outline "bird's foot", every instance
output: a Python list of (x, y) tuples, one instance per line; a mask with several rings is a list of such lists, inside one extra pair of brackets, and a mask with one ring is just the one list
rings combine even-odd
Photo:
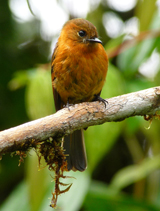
[(106, 105), (108, 104), (108, 101), (102, 98), (98, 95), (95, 95), (95, 101), (103, 102), (105, 106), (106, 109)]

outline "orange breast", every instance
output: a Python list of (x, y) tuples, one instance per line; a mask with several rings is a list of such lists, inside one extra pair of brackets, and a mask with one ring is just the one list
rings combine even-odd
[(59, 94), (62, 100), (66, 105), (67, 101), (73, 104), (86, 101), (93, 101), (94, 95), (100, 93), (101, 90), (104, 84), (108, 67), (108, 61), (106, 53), (102, 45), (97, 43), (96, 42), (97, 48), (88, 48), (84, 49), (81, 45), (77, 46), (72, 49), (64, 47), (60, 49), (58, 49), (56, 57), (53, 62), (54, 70), (53, 74), (52, 79), (54, 78), (53, 82), (53, 86)]

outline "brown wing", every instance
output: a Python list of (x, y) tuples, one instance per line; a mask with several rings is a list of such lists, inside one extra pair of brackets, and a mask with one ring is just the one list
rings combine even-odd
[(60, 110), (63, 106), (62, 104), (63, 104), (60, 96), (56, 89), (55, 89), (53, 85), (53, 81), (54, 81), (56, 77), (54, 71), (54, 60), (55, 60), (58, 48), (58, 43), (57, 43), (54, 50), (52, 57), (51, 66), (51, 72), (52, 86), (54, 99), (54, 103), (55, 105), (56, 111)]
[(56, 111), (60, 110), (63, 106), (63, 103), (59, 94), (56, 90), (57, 89), (53, 88), (54, 102), (56, 110)]

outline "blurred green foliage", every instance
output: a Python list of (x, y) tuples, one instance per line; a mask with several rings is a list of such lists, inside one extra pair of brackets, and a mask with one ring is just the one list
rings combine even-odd
[[(143, 117), (130, 118), (118, 123), (106, 123), (102, 125), (90, 127), (85, 132), (85, 140), (87, 149), (88, 161), (88, 169), (84, 172), (68, 172), (66, 175), (75, 177), (77, 179), (69, 178), (64, 179), (64, 183), (73, 183), (71, 189), (66, 193), (59, 196), (57, 210), (72, 211), (92, 211), (97, 210), (106, 211), (160, 211), (160, 160), (159, 156), (160, 148), (160, 120), (154, 120), (148, 130), (149, 122), (144, 121)], [(40, 20), (35, 18), (28, 22), (18, 22), (13, 16), (10, 10), (7, 0), (3, 0), (0, 4), (1, 11), (0, 16), (0, 65), (1, 69), (0, 86), (0, 130), (6, 129), (23, 123), (27, 121), (39, 118), (53, 113), (54, 109), (50, 73), (49, 57), (51, 40), (45, 41), (42, 37), (40, 31)], [(98, 5), (89, 12), (86, 18), (96, 25), (100, 36), (103, 40), (104, 46), (109, 55), (115, 55), (110, 60), (109, 69), (105, 85), (102, 92), (102, 97), (107, 98), (147, 88), (156, 86), (160, 84), (160, 66), (152, 78), (144, 75), (139, 71), (141, 66), (150, 59), (152, 55), (156, 52), (160, 59), (160, 39), (158, 35), (154, 33), (156, 30), (160, 32), (160, 17), (156, 3), (157, 1), (146, 0), (144, 1), (137, 1), (136, 5), (130, 10), (126, 12), (118, 11), (113, 8), (105, 1), (100, 1)], [(18, 168), (18, 158), (5, 155), (0, 163), (0, 211), (6, 211), (10, 210), (15, 211), (34, 211), (51, 210), (50, 205), (51, 192), (54, 188), (53, 173), (46, 168), (42, 169), (38, 172), (38, 159), (35, 152), (31, 151), (24, 163)], [(124, 25), (135, 16), (137, 18), (139, 27), (139, 35), (135, 37), (125, 32), (111, 39), (107, 34), (102, 20), (104, 15), (111, 11), (119, 16)], [(123, 45), (127, 36), (131, 36), (130, 41), (127, 45)], [(59, 5), (63, 8), (63, 1), (58, 1)], [(123, 51), (115, 51), (122, 45)], [(21, 47), (17, 47), (22, 43), (26, 44)], [(152, 67), (148, 70), (152, 73)], [(71, 18), (74, 14), (69, 14)], [(148, 36), (144, 36), (146, 32)]]

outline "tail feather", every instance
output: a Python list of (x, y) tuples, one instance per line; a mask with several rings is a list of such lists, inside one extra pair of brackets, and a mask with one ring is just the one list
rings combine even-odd
[(65, 137), (64, 136), (63, 146), (65, 150), (66, 158), (68, 164), (67, 168), (69, 169), (67, 170), (72, 170), (77, 171), (75, 170), (83, 171), (85, 170), (87, 166), (87, 162), (85, 146), (83, 132), (82, 130), (76, 130), (78, 131), (74, 131), (73, 134), (69, 135)]

